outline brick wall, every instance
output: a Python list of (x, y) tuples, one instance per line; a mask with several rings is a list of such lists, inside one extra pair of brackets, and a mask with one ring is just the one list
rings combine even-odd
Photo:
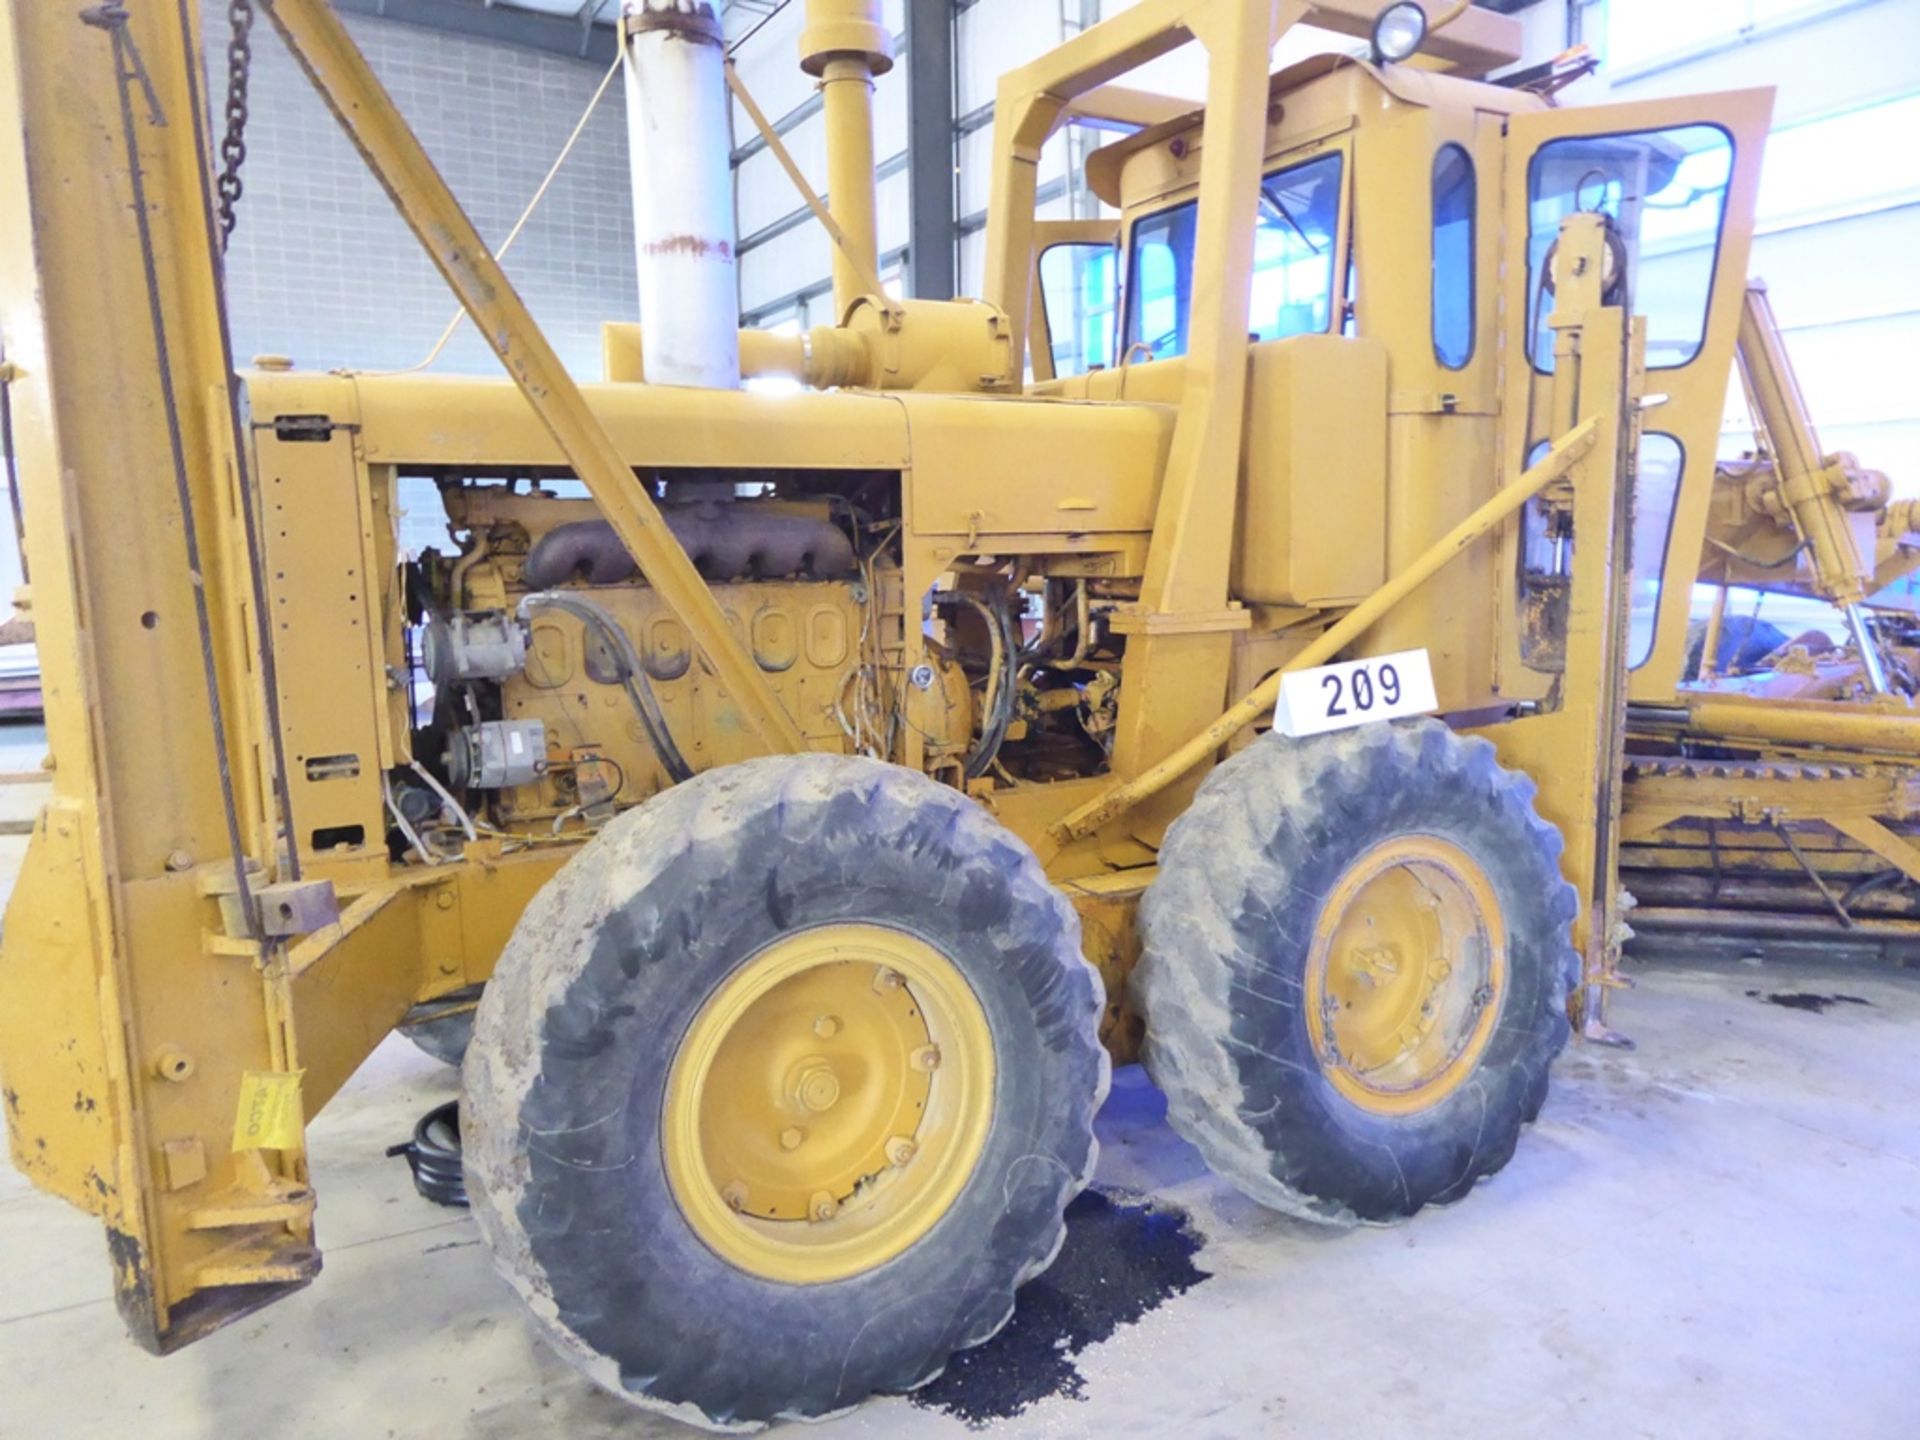
[[(458, 304), (263, 16), (256, 26), (244, 194), (229, 259), (229, 305), (237, 359), (267, 352), (290, 355), (301, 368), (399, 368), (426, 355)], [(572, 129), (603, 73), (598, 65), (378, 19), (348, 16), (347, 26), (488, 243), (498, 247)], [(599, 322), (637, 316), (622, 87), (616, 78), (570, 159), (505, 262), (508, 273), (566, 364), (581, 378), (599, 378)], [(225, 92), (226, 6), (207, 2), (203, 9), (213, 108), (218, 117)], [(491, 352), (464, 325), (436, 369), (447, 372), (500, 373)]]

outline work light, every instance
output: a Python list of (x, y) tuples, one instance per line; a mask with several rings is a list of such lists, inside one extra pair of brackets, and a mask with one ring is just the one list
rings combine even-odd
[(1427, 20), (1423, 8), (1410, 0), (1402, 0), (1383, 10), (1377, 17), (1372, 30), (1371, 42), (1374, 59), (1378, 63), (1404, 61), (1418, 51), (1426, 36)]

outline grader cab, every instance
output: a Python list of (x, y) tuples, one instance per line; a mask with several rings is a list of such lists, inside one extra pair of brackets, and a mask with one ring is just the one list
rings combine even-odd
[[(474, 1031), (463, 1069), (467, 1178), (483, 1237), (540, 1328), (593, 1378), (624, 1397), (728, 1428), (817, 1415), (921, 1383), (997, 1329), (1061, 1244), (1063, 1206), (1090, 1179), (1110, 1061), (1143, 1055), (1179, 1129), (1220, 1173), (1264, 1204), (1327, 1223), (1394, 1220), (1461, 1197), (1511, 1156), (1573, 1023), (1601, 1037), (1618, 948), (1619, 782), (1629, 709), (1684, 650), (1771, 100), (1757, 92), (1580, 109), (1477, 78), (1519, 57), (1515, 22), (1467, 6), (1323, 0), (1145, 0), (1001, 80), (984, 299), (898, 300), (876, 278), (869, 84), (892, 60), (876, 3), (810, 0), (799, 60), (826, 90), (831, 205), (838, 323), (795, 338), (736, 330), (725, 93), (758, 119), (705, 4), (629, 0), (623, 30), (632, 103), (643, 315), (609, 324), (603, 382), (569, 377), (324, 0), (257, 0), (504, 362), (507, 380), (236, 370), (228, 348), (195, 7), (8, 1), (0, 31), (0, 301), (55, 770), (0, 949), (0, 1060), (15, 1164), (105, 1222), (123, 1312), (142, 1345), (170, 1351), (317, 1276), (324, 1233), (303, 1128), (395, 1025)], [(1124, 132), (1085, 166), (1119, 226), (1055, 228), (1037, 214), (1041, 147), (1066, 122), (1093, 118)], [(1185, 43), (1208, 58), (1203, 107), (1117, 87), (1127, 72)], [(1369, 51), (1269, 73), (1274, 42), (1303, 21), (1368, 40)], [(454, 551), (405, 554), (396, 517), (425, 503), (443, 509)]]

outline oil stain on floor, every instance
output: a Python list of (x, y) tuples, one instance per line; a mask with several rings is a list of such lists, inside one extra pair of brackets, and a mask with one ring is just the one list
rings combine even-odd
[(1871, 1006), (1871, 1002), (1862, 997), (1846, 994), (1825, 995), (1807, 992), (1764, 992), (1757, 990), (1747, 990), (1746, 995), (1750, 998), (1757, 998), (1781, 1007), (1806, 1011), (1812, 1013), (1823, 1013), (1837, 1004)]
[(1192, 1262), (1202, 1243), (1184, 1210), (1096, 1188), (1082, 1193), (1066, 1210), (1067, 1234), (1061, 1253), (1046, 1273), (1020, 1290), (1013, 1318), (992, 1341), (956, 1356), (941, 1377), (910, 1395), (914, 1405), (946, 1411), (976, 1429), (1015, 1415), (1048, 1397), (1085, 1398), (1085, 1378), (1072, 1361), (1077, 1354), (1210, 1277)]

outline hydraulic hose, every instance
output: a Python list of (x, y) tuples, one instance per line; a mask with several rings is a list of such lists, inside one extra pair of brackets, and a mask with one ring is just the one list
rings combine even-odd
[(638, 655), (626, 633), (601, 606), (577, 594), (560, 591), (541, 591), (523, 597), (516, 612), (523, 623), (537, 609), (557, 609), (574, 616), (596, 632), (601, 638), (619, 668), (621, 683), (652, 745), (675, 784), (690, 779), (694, 772), (676, 745)]
[(970, 594), (960, 592), (954, 597), (973, 607), (987, 624), (993, 647), (992, 673), (989, 683), (990, 712), (983, 718), (981, 739), (963, 762), (963, 776), (969, 780), (976, 779), (990, 768), (997, 755), (1014, 715), (1017, 686), (1018, 645), (1013, 626), (1003, 605), (990, 606)]

